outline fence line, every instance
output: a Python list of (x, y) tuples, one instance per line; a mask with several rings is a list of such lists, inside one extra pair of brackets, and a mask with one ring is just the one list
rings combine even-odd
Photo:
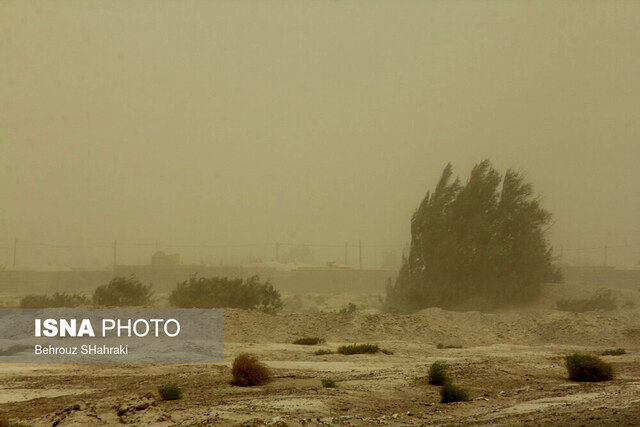
[[(143, 257), (147, 260), (151, 253), (161, 250), (176, 249), (184, 249), (188, 258), (207, 258), (215, 264), (243, 263), (254, 261), (266, 261), (287, 262), (296, 256), (292, 253), (292, 249), (303, 247), (314, 251), (314, 255), (320, 255), (320, 263), (329, 262), (362, 267), (384, 264), (399, 264), (402, 257), (407, 255), (409, 243), (393, 244), (364, 240), (323, 243), (280, 241), (273, 242), (219, 243), (208, 242), (198, 243), (168, 243), (159, 241), (151, 242), (121, 241), (84, 241), (80, 243), (65, 243), (24, 240), (16, 238), (12, 243), (0, 244), (0, 250), (5, 253), (6, 267), (20, 265), (23, 260), (48, 258), (47, 262), (60, 263), (60, 258), (74, 258), (76, 266), (79, 258), (82, 265), (86, 262), (85, 258), (100, 260), (92, 264), (110, 265), (131, 263), (132, 258), (141, 261)], [(566, 254), (578, 255), (582, 253), (597, 252), (598, 258), (602, 257), (602, 264), (607, 265), (613, 253), (619, 249), (640, 247), (640, 242), (610, 245), (605, 244), (581, 247), (572, 247), (556, 246), (555, 251), (560, 259), (566, 259)], [(136, 248), (156, 248), (142, 255), (140, 251), (131, 251)], [(192, 251), (199, 249), (219, 250), (215, 252)], [(60, 252), (44, 254), (42, 250)], [(379, 259), (386, 257), (390, 259)], [(638, 256), (640, 262), (640, 252)]]

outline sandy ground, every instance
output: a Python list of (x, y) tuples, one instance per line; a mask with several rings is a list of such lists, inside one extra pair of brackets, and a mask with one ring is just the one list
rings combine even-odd
[[(540, 304), (528, 310), (510, 310), (497, 313), (461, 313), (430, 309), (409, 316), (361, 312), (341, 315), (319, 312), (273, 316), (240, 310), (225, 311), (225, 365), (40, 365), (24, 364), (0, 365), (0, 412), (11, 421), (37, 425), (110, 424), (123, 423), (165, 425), (315, 425), (326, 424), (361, 425), (444, 425), (477, 424), (510, 425), (523, 423), (558, 425), (627, 425), (640, 423), (640, 310), (635, 306), (613, 312), (563, 313)], [(566, 380), (563, 356), (576, 350), (594, 353), (613, 347), (625, 347), (627, 355), (603, 357), (615, 365), (616, 380), (600, 383), (577, 383)], [(230, 365), (234, 357), (241, 352), (252, 352), (273, 369), (274, 378), (265, 386), (242, 388), (231, 385)], [(472, 401), (447, 404), (439, 403), (439, 388), (426, 383), (427, 367), (435, 360), (448, 361), (454, 382), (470, 390)], [(343, 343), (374, 342), (394, 354), (356, 355), (313, 355), (318, 348), (334, 349)], [(172, 381), (181, 384), (185, 397), (177, 401), (159, 401), (156, 389), (159, 384)], [(325, 336), (327, 343), (320, 346), (300, 346), (290, 343), (296, 338), (309, 335)], [(321, 387), (321, 378), (335, 378), (339, 387), (331, 389)], [(461, 349), (436, 349), (438, 343), (463, 345)]]

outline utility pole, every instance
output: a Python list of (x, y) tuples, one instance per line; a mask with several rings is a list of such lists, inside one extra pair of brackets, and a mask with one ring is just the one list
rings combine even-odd
[(279, 254), (280, 244), (281, 243), (277, 242), (275, 244), (275, 258), (276, 262), (279, 262)]
[(345, 266), (348, 265), (348, 242), (345, 242), (344, 251), (344, 262)]
[(117, 257), (117, 240), (114, 240), (113, 245), (113, 269), (114, 273), (116, 271)]
[(359, 269), (362, 270), (362, 240), (359, 240)]
[(16, 239), (18, 238), (14, 238), (13, 258), (13, 266), (15, 269), (16, 263), (17, 245), (18, 240)]

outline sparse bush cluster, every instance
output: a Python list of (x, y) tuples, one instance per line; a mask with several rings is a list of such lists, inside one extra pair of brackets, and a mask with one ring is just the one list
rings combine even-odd
[(280, 294), (269, 282), (261, 283), (257, 276), (244, 280), (239, 278), (233, 279), (222, 277), (205, 278), (194, 276), (176, 286), (169, 298), (170, 304), (175, 307), (186, 308), (231, 308), (254, 309), (269, 313), (275, 313), (283, 307)]
[(428, 383), (434, 385), (441, 386), (440, 390), (441, 400), (442, 403), (446, 403), (462, 401), (469, 401), (469, 394), (467, 390), (459, 386), (453, 384), (450, 376), (448, 372), (448, 365), (442, 361), (437, 361), (432, 363), (428, 372)]
[(20, 308), (54, 308), (87, 306), (91, 303), (88, 298), (81, 294), (67, 294), (66, 292), (60, 293), (57, 292), (50, 296), (44, 295), (30, 295), (23, 297), (20, 301)]
[(20, 301), (20, 308), (53, 308), (91, 306), (121, 307), (132, 306), (147, 306), (151, 304), (151, 298), (153, 294), (151, 285), (145, 286), (133, 276), (128, 278), (122, 277), (115, 277), (108, 284), (100, 285), (95, 290), (91, 300), (82, 294), (61, 293), (57, 292), (52, 295), (30, 295), (23, 297)]
[(316, 351), (315, 350), (314, 355), (327, 355), (335, 353), (331, 350), (325, 349), (320, 349)]
[(235, 358), (232, 367), (233, 384), (240, 386), (254, 386), (263, 384), (268, 381), (271, 375), (270, 370), (255, 357), (255, 356), (247, 354), (241, 354)]
[(152, 285), (144, 285), (137, 279), (133, 275), (128, 278), (122, 277), (114, 277), (108, 284), (99, 286), (95, 291), (93, 295), (93, 304), (97, 306), (117, 307), (136, 306), (146, 306), (151, 304), (151, 298), (153, 294)]
[(578, 313), (590, 311), (601, 310), (609, 311), (617, 309), (617, 304), (615, 299), (612, 294), (611, 290), (603, 289), (598, 291), (588, 299), (564, 299), (556, 302), (556, 306), (558, 310)]
[(385, 306), (389, 312), (410, 312), (433, 306), (449, 309), (483, 309), (529, 301), (538, 294), (542, 283), (561, 281), (560, 270), (555, 266), (551, 248), (545, 236), (552, 215), (542, 207), (530, 184), (517, 172), (509, 169), (503, 176), (493, 168), (489, 161), (485, 160), (474, 167), (465, 184), (453, 178), (452, 164), (446, 166), (434, 191), (428, 193), (412, 216), (411, 225), (411, 247), (395, 283), (387, 287)]
[(613, 368), (611, 364), (604, 361), (596, 356), (585, 354), (575, 353), (565, 357), (565, 362), (570, 380), (584, 382), (594, 382), (607, 381), (613, 379)]
[[(257, 275), (245, 280), (216, 277), (212, 278), (198, 278), (194, 276), (186, 281), (179, 283), (170, 296), (169, 301), (172, 306), (183, 308), (232, 308), (255, 309), (268, 313), (275, 313), (283, 307), (279, 292), (268, 282), (261, 283)], [(148, 306), (152, 304), (152, 285), (145, 285), (133, 276), (127, 277), (115, 277), (109, 283), (98, 286), (95, 290), (91, 299), (81, 294), (55, 293), (51, 295), (29, 295), (22, 298), (19, 303), (21, 308), (50, 308), (90, 306), (107, 307)]]

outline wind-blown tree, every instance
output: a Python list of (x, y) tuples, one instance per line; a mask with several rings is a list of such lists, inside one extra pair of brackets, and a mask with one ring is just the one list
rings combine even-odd
[(502, 177), (487, 159), (474, 167), (466, 184), (462, 185), (458, 178), (454, 179), (451, 163), (446, 166), (434, 191), (427, 194), (411, 218), (412, 239), (409, 255), (404, 261), (395, 284), (387, 288), (386, 307), (389, 311), (413, 311), (432, 306), (450, 309), (485, 309), (529, 300), (537, 294), (543, 281), (560, 281), (559, 270), (554, 266), (551, 248), (545, 236), (545, 231), (551, 221), (551, 214), (541, 207), (539, 198), (535, 197), (532, 186), (517, 172), (509, 169)]

